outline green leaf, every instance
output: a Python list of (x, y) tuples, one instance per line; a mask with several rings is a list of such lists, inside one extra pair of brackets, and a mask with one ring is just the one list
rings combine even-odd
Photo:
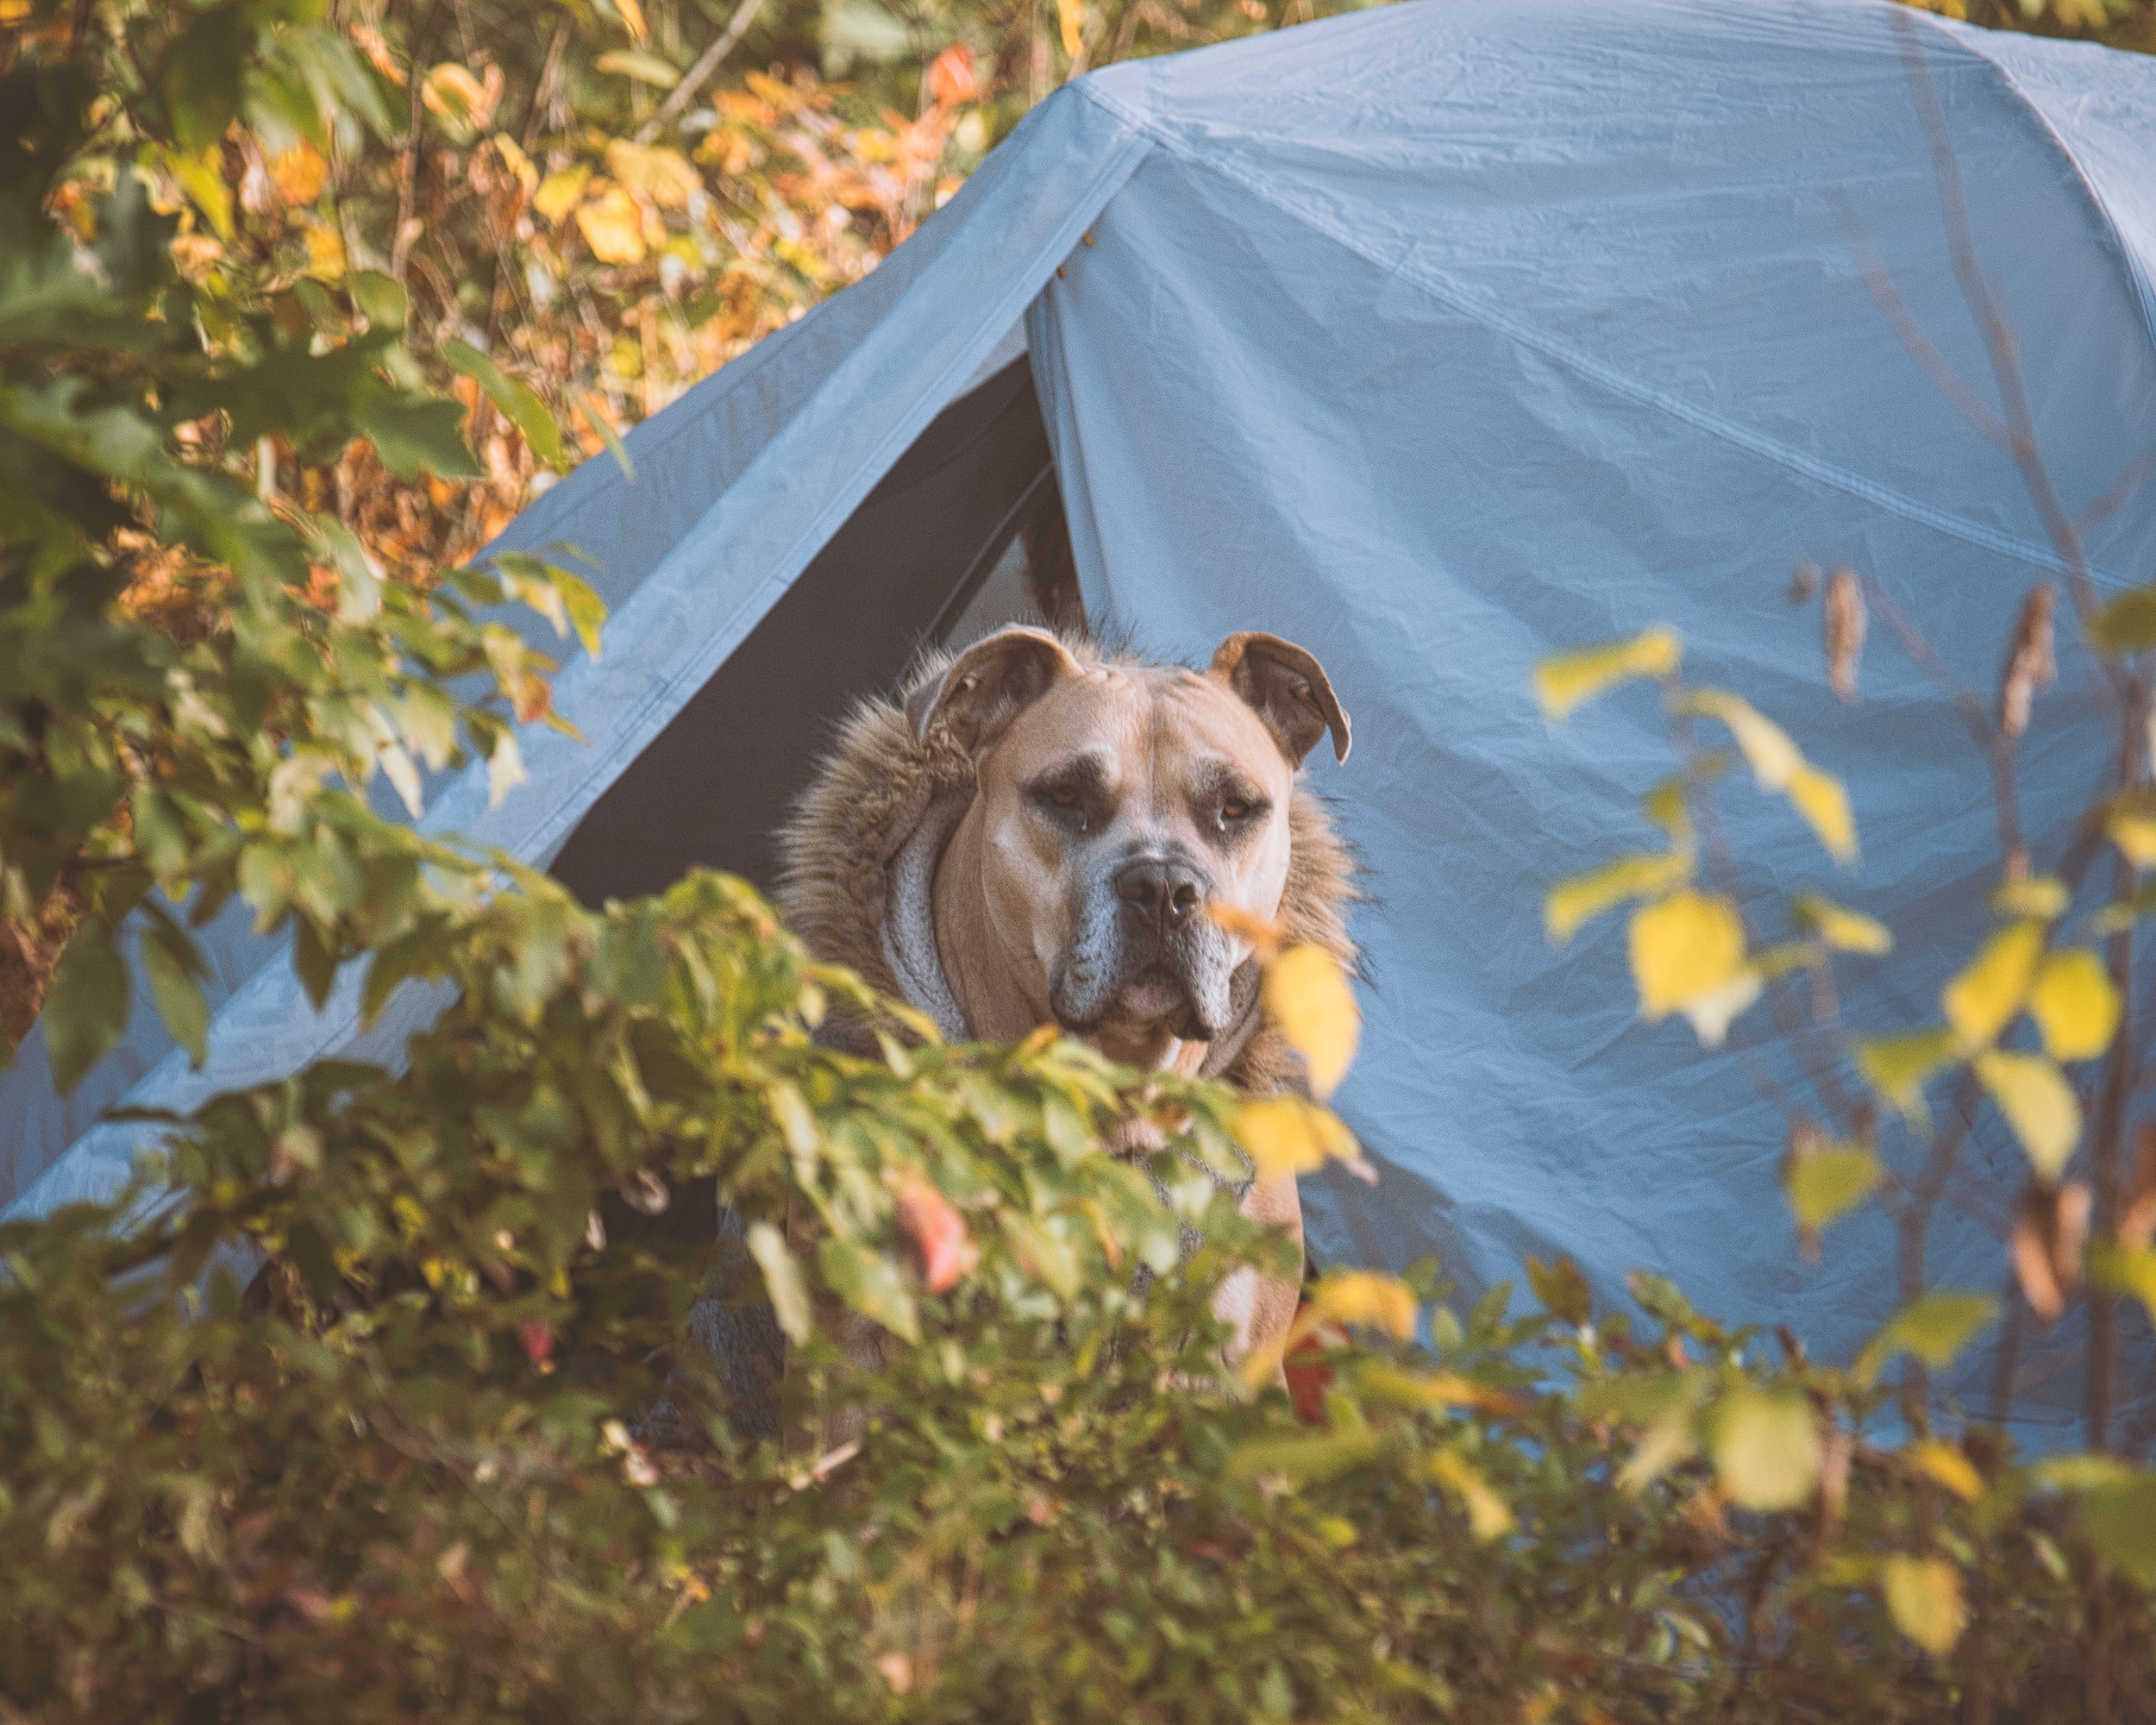
[(1331, 1479), (1374, 1458), (1381, 1446), (1377, 1434), (1366, 1429), (1319, 1436), (1251, 1440), (1237, 1446), (1227, 1461), (1228, 1477), (1240, 1480), (1279, 1477), (1297, 1489)]
[(1908, 1119), (1921, 1121), (1925, 1116), (1923, 1086), (1938, 1070), (1956, 1059), (1960, 1046), (1952, 1029), (1943, 1026), (1930, 1030), (1859, 1042), (1855, 1049), (1858, 1063), (1875, 1089)]
[(385, 466), (398, 479), (411, 482), (429, 468), (442, 478), (478, 477), (484, 472), (466, 444), (461, 433), (462, 408), (454, 400), (389, 397), (372, 403), (357, 417), (360, 428), (369, 436)]
[(399, 331), (405, 328), (409, 310), (409, 296), (406, 289), (392, 277), (380, 272), (363, 269), (348, 277), (347, 285), (357, 310), (373, 327)]
[(1962, 1634), (1967, 1619), (1959, 1572), (1945, 1560), (1896, 1554), (1886, 1558), (1881, 1568), (1881, 1585), (1889, 1612), (1897, 1628), (1936, 1658), (1949, 1653)]
[(2044, 1180), (2056, 1182), (2073, 1154), (2082, 1131), (2082, 1116), (2078, 1102), (2058, 1065), (2041, 1056), (1989, 1051), (1976, 1057), (1971, 1065), (2021, 1142), (2033, 1166)]
[(193, 1066), (199, 1070), (206, 1057), (206, 1038), (210, 1014), (197, 981), (204, 968), (193, 944), (179, 924), (151, 906), (144, 919), (139, 950), (160, 1014), (176, 1043), (188, 1052)]
[(1591, 1314), (1592, 1296), (1589, 1284), (1576, 1262), (1562, 1256), (1548, 1265), (1531, 1255), (1526, 1260), (1526, 1272), (1531, 1289), (1549, 1312), (1574, 1326), (1585, 1324)]
[(1739, 1507), (1764, 1511), (1793, 1508), (1808, 1498), (1820, 1476), (1821, 1445), (1816, 1417), (1808, 1401), (1797, 1392), (1764, 1392), (1745, 1385), (1732, 1391), (1715, 1411), (1713, 1421), (1712, 1453), (1724, 1491)]
[(2156, 644), (2156, 586), (2143, 586), (2119, 594), (2105, 605), (2089, 627), (2090, 637), (2097, 645), (2121, 652), (2140, 651)]
[(197, 14), (191, 24), (170, 44), (156, 78), (175, 135), (182, 151), (197, 155), (216, 144), (240, 111), (242, 72), (249, 57), (254, 33), (246, 26), (240, 6), (229, 5)]
[(1814, 894), (1804, 894), (1792, 901), (1791, 913), (1798, 926), (1833, 950), (1881, 956), (1891, 950), (1893, 942), (1890, 931), (1877, 921)]
[(2124, 1247), (2101, 1238), (2089, 1243), (2087, 1271), (2092, 1283), (2111, 1292), (2127, 1294), (2138, 1300), (2149, 1314), (2153, 1324), (2156, 1322), (2156, 1250), (2146, 1245)]
[(762, 1271), (766, 1288), (781, 1331), (797, 1346), (807, 1342), (812, 1329), (812, 1306), (799, 1265), (787, 1247), (781, 1232), (770, 1222), (760, 1220), (750, 1225), (747, 1232), (748, 1250)]
[(90, 917), (79, 924), (53, 971), (41, 1016), (54, 1087), (62, 1095), (72, 1090), (85, 1072), (116, 1044), (126, 1026), (130, 1007), (128, 969), (115, 944), (112, 927), (101, 918)]
[(882, 1326), (910, 1344), (918, 1344), (921, 1337), (915, 1302), (898, 1266), (888, 1258), (851, 1240), (830, 1235), (818, 1245), (818, 1262), (826, 1281), (850, 1308)]
[(2106, 1559), (2145, 1587), (2156, 1586), (2156, 1474), (2143, 1472), (2128, 1480), (2099, 1485), (2089, 1490), (2084, 1499), (2084, 1526), (2091, 1542)]
[(477, 380), (500, 410), (515, 423), (536, 455), (558, 472), (569, 466), (558, 426), (542, 397), (528, 384), (503, 372), (487, 355), (461, 340), (444, 342), (440, 352), (454, 369)]
[(1479, 1542), (1487, 1543), (1513, 1530), (1516, 1521), (1509, 1506), (1488, 1484), (1482, 1474), (1458, 1454), (1449, 1449), (1440, 1449), (1431, 1454), (1425, 1465), (1429, 1477), (1459, 1498), (1467, 1515), (1472, 1536)]
[(1868, 1387), (1876, 1383), (1887, 1364), (1899, 1353), (1908, 1352), (1934, 1370), (1947, 1366), (1974, 1336), (1996, 1319), (1999, 1302), (1989, 1295), (1958, 1290), (1936, 1290), (1919, 1297), (1889, 1320), (1860, 1352), (1851, 1370), (1860, 1384)]
[(1673, 674), (1682, 663), (1682, 640), (1674, 631), (1657, 626), (1630, 637), (1541, 660), (1533, 669), (1533, 682), (1545, 716), (1557, 721), (1565, 718), (1576, 706), (1617, 681), (1639, 677), (1659, 678)]
[(614, 50), (598, 55), (592, 64), (598, 71), (627, 77), (661, 89), (671, 89), (680, 82), (680, 70), (653, 53), (634, 50)]
[(1635, 853), (1621, 856), (1595, 869), (1563, 880), (1551, 888), (1545, 899), (1544, 913), (1547, 937), (1553, 944), (1564, 944), (1582, 925), (1615, 906), (1633, 898), (1653, 898), (1690, 879), (1694, 860), (1688, 851), (1658, 854)]
[(1787, 1197), (1801, 1226), (1814, 1233), (1859, 1205), (1878, 1184), (1884, 1172), (1872, 1153), (1860, 1147), (1836, 1147), (1819, 1151), (1797, 1161), (1789, 1171), (1786, 1183)]
[(634, 463), (622, 440), (596, 398), (588, 392), (578, 390), (576, 393), (589, 422), (597, 430), (620, 468), (626, 480), (633, 484), (636, 476)]

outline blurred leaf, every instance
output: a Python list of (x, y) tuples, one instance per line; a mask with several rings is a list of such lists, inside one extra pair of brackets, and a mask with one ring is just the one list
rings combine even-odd
[(1231, 1131), (1238, 1145), (1250, 1157), (1260, 1178), (1316, 1170), (1329, 1158), (1359, 1159), (1359, 1149), (1347, 1128), (1326, 1110), (1293, 1095), (1255, 1099), (1238, 1105), (1232, 1118)]
[(2096, 644), (2119, 652), (2141, 651), (2156, 643), (2156, 587), (2142, 586), (2115, 595), (2103, 609), (2089, 626), (2090, 638)]
[(1667, 835), (1674, 849), (1688, 850), (1694, 840), (1695, 831), (1689, 808), (1686, 780), (1681, 775), (1674, 775), (1661, 781), (1641, 800), (1641, 809), (1648, 819)]
[(1842, 862), (1852, 861), (1857, 852), (1855, 828), (1841, 781), (1808, 763), (1784, 731), (1739, 697), (1721, 689), (1704, 688), (1688, 692), (1675, 706), (1678, 712), (1716, 718), (1731, 731), (1763, 791), (1785, 794), (1832, 856)]
[(920, 1340), (919, 1320), (913, 1298), (896, 1265), (881, 1254), (849, 1239), (830, 1235), (819, 1244), (817, 1260), (826, 1281), (852, 1310), (868, 1317), (911, 1345)]
[(634, 463), (622, 440), (600, 405), (588, 392), (578, 391), (578, 398), (585, 411), (586, 418), (600, 436), (621, 470), (626, 480), (633, 484), (636, 476)]
[(1512, 1509), (1477, 1471), (1453, 1450), (1438, 1449), (1428, 1457), (1426, 1466), (1430, 1477), (1459, 1499), (1468, 1516), (1473, 1538), (1486, 1544), (1512, 1531), (1516, 1524)]
[(169, 45), (157, 78), (181, 151), (195, 156), (216, 145), (239, 113), (242, 74), (253, 34), (244, 23), (241, 6), (228, 5), (196, 12), (189, 27)]
[(1714, 1414), (1712, 1453), (1724, 1491), (1739, 1507), (1764, 1511), (1794, 1508), (1810, 1496), (1820, 1474), (1821, 1448), (1816, 1414), (1802, 1396), (1787, 1392), (1767, 1392), (1744, 1386), (1729, 1392)]
[(103, 918), (85, 918), (60, 957), (46, 997), (41, 1019), (54, 1088), (64, 1096), (97, 1062), (117, 1043), (126, 1026), (129, 1009), (128, 968), (115, 947), (113, 930)]
[(2053, 952), (2044, 962), (2029, 992), (2028, 1005), (2053, 1058), (2062, 1063), (2095, 1058), (2108, 1051), (2120, 1019), (2120, 998), (2103, 962), (2092, 951), (2075, 949)]
[(1965, 1501), (1972, 1503), (1983, 1496), (1984, 1487), (1983, 1479), (1961, 1447), (1935, 1440), (1925, 1440), (1914, 1445), (1903, 1453), (1910, 1464)]
[(1892, 950), (1892, 936), (1884, 925), (1815, 895), (1803, 894), (1792, 900), (1792, 914), (1799, 927), (1819, 938), (1833, 950), (1881, 956)]
[(1975, 958), (1941, 989), (1940, 1001), (1949, 1021), (1960, 1036), (1965, 1047), (1973, 1049), (1990, 1044), (2021, 1010), (2043, 955), (2045, 928), (2040, 922), (2025, 919), (1995, 933)]
[(2146, 1245), (2123, 1247), (2101, 1239), (2090, 1243), (2088, 1258), (2090, 1280), (2109, 1292), (2128, 1294), (2140, 1302), (2156, 1324), (2156, 1250)]
[(598, 56), (592, 63), (598, 71), (629, 77), (640, 82), (662, 89), (671, 89), (680, 82), (680, 72), (674, 66), (650, 53), (634, 50), (613, 50)]
[(529, 385), (502, 372), (486, 354), (460, 340), (449, 340), (441, 346), (442, 355), (454, 369), (475, 380), (525, 438), (536, 455), (559, 472), (569, 465), (558, 427), (542, 398)]
[(2071, 900), (2063, 883), (2053, 876), (2040, 875), (2008, 882), (1998, 888), (1992, 896), (1991, 907), (2001, 917), (2032, 919), (2049, 923), (2065, 913)]
[(630, 193), (618, 185), (608, 185), (596, 195), (586, 198), (576, 210), (576, 222), (595, 257), (605, 263), (632, 265), (642, 262), (647, 254), (641, 214)]
[(805, 1345), (812, 1331), (812, 1310), (803, 1276), (779, 1229), (768, 1221), (753, 1222), (747, 1230), (747, 1248), (762, 1272), (765, 1286), (781, 1331), (795, 1346)]
[(1727, 900), (1684, 889), (1636, 913), (1631, 921), (1628, 944), (1642, 1017), (1652, 1023), (1711, 993), (1737, 982), (1743, 975), (1744, 933), (1734, 908)]
[(2071, 1157), (2080, 1138), (2082, 1121), (2080, 1107), (2062, 1072), (2051, 1060), (2040, 1056), (1990, 1051), (1976, 1056), (1971, 1067), (2015, 1133), (2040, 1178), (2056, 1182)]
[(1381, 1444), (1375, 1433), (1359, 1431), (1319, 1436), (1252, 1440), (1238, 1446), (1228, 1458), (1227, 1473), (1231, 1479), (1282, 1478), (1292, 1487), (1300, 1488), (1328, 1481), (1375, 1458)]
[(2117, 794), (2106, 807), (2104, 814), (2105, 834), (2137, 869), (2146, 869), (2156, 864), (2156, 790), (2139, 785)]
[(2083, 1501), (2084, 1523), (2090, 1540), (2105, 1559), (2144, 1587), (2156, 1586), (2156, 1474), (2143, 1471), (2125, 1480), (2097, 1484), (2087, 1490)]
[(197, 980), (204, 967), (193, 944), (178, 924), (166, 916), (145, 912), (139, 945), (144, 969), (162, 1020), (176, 1043), (188, 1052), (191, 1063), (199, 1070), (206, 1057), (206, 1040), (210, 1013)]
[(1370, 1326), (1403, 1342), (1413, 1338), (1418, 1302), (1405, 1283), (1388, 1276), (1360, 1271), (1335, 1271), (1327, 1275), (1315, 1289), (1312, 1302), (1322, 1315), (1341, 1324)]
[(1673, 675), (1682, 663), (1681, 639), (1672, 630), (1655, 627), (1635, 636), (1573, 653), (1551, 656), (1538, 662), (1533, 672), (1534, 685), (1545, 717), (1561, 721), (1581, 704), (1617, 681), (1639, 677), (1659, 678)]
[(1937, 1070), (1956, 1059), (1960, 1045), (1953, 1029), (1943, 1026), (1931, 1030), (1858, 1042), (1855, 1057), (1871, 1085), (1904, 1116), (1914, 1120), (1924, 1118), (1923, 1085)]
[(1564, 879), (1551, 888), (1545, 900), (1544, 914), (1546, 934), (1553, 944), (1564, 944), (1583, 924), (1629, 899), (1655, 896), (1690, 879), (1695, 860), (1688, 850), (1666, 853), (1633, 853), (1621, 856), (1596, 869)]
[(404, 286), (388, 275), (372, 270), (360, 270), (348, 276), (346, 285), (360, 315), (373, 326), (398, 331), (404, 329), (409, 313), (409, 297)]
[(1856, 831), (1845, 787), (1838, 777), (1808, 765), (1791, 776), (1785, 788), (1791, 803), (1808, 824), (1825, 849), (1839, 862), (1852, 862), (1858, 853)]
[(1313, 1091), (1321, 1100), (1330, 1096), (1351, 1064), (1359, 1038), (1360, 1015), (1354, 994), (1337, 959), (1319, 946), (1303, 944), (1289, 948), (1266, 969), (1263, 988), (1264, 1006), (1294, 1051), (1302, 1057)]
[(1525, 1263), (1530, 1288), (1546, 1309), (1566, 1322), (1576, 1326), (1585, 1325), (1591, 1315), (1593, 1294), (1577, 1264), (1569, 1258), (1558, 1257), (1547, 1266), (1531, 1255)]
[(1920, 1296), (1890, 1320), (1859, 1353), (1852, 1369), (1856, 1380), (1867, 1387), (1877, 1383), (1881, 1373), (1896, 1355), (1906, 1351), (1935, 1371), (1950, 1364), (1971, 1339), (1996, 1319), (1999, 1303), (1989, 1295), (1956, 1290), (1937, 1290)]
[(1790, 1207), (1802, 1227), (1816, 1232), (1858, 1206), (1877, 1187), (1884, 1173), (1874, 1155), (1862, 1147), (1839, 1147), (1821, 1150), (1797, 1161), (1787, 1176), (1786, 1189)]
[(1887, 1558), (1882, 1567), (1882, 1588), (1890, 1616), (1899, 1629), (1934, 1657), (1944, 1658), (1960, 1639), (1966, 1616), (1959, 1574), (1951, 1565), (1940, 1559), (1920, 1559), (1896, 1554)]
[(463, 440), (461, 430), (462, 410), (454, 401), (388, 398), (367, 406), (360, 422), (387, 469), (399, 479), (411, 481), (428, 470), (442, 478), (476, 477), (483, 472)]

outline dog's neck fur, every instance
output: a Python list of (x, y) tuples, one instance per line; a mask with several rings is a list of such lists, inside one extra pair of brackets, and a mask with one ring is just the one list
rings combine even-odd
[[(980, 801), (970, 804), (936, 866), (931, 897), (934, 943), (945, 982), (971, 1036), (986, 1041), (1014, 1042), (1053, 1018), (1048, 1000), (1031, 998), (1018, 971), (995, 952), (985, 936), (992, 923), (980, 865), (985, 822)], [(1206, 1063), (1211, 1044), (1178, 1038), (1163, 1026), (1139, 1041), (1094, 1038), (1108, 1057), (1135, 1067), (1196, 1076)]]

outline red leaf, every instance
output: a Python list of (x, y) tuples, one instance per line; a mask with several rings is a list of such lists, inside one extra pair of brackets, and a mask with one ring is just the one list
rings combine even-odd
[(932, 99), (938, 107), (949, 107), (978, 99), (981, 92), (969, 47), (961, 42), (943, 51), (932, 64), (927, 75)]
[(918, 1176), (899, 1192), (897, 1201), (898, 1223), (918, 1256), (919, 1270), (929, 1292), (941, 1294), (953, 1287), (978, 1264), (979, 1253), (959, 1213), (940, 1192)]
[[(1300, 1364), (1295, 1362), (1302, 1355), (1320, 1356), (1327, 1345), (1325, 1339), (1313, 1329), (1288, 1350), (1284, 1361), (1284, 1374), (1296, 1417), (1306, 1424), (1325, 1424), (1325, 1395), (1335, 1379), (1332, 1369), (1315, 1359)], [(1308, 1305), (1307, 1300), (1299, 1301), (1298, 1319)]]
[(534, 1318), (523, 1320), (518, 1327), (519, 1340), (529, 1359), (536, 1365), (542, 1364), (551, 1356), (555, 1339), (549, 1325), (542, 1320)]

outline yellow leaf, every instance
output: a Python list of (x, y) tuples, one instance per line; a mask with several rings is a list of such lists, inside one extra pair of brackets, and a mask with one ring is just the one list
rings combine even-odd
[(1313, 1302), (1323, 1316), (1343, 1324), (1364, 1325), (1382, 1329), (1399, 1340), (1409, 1340), (1414, 1333), (1417, 1308), (1414, 1295), (1406, 1284), (1391, 1276), (1361, 1271), (1343, 1271), (1328, 1276), (1319, 1285)]
[(641, 262), (645, 256), (641, 214), (633, 198), (621, 186), (607, 184), (577, 209), (576, 220), (596, 258), (606, 263), (631, 264)]
[(693, 196), (702, 190), (702, 179), (686, 158), (675, 150), (661, 147), (646, 147), (619, 139), (610, 141), (605, 152), (607, 168), (619, 182), (646, 192), (661, 209), (678, 210), (686, 207)]
[(1941, 990), (1941, 1003), (1948, 1019), (1968, 1049), (1987, 1045), (2015, 1018), (2025, 1002), (2043, 951), (2044, 926), (2039, 922), (2025, 919), (1996, 932), (1976, 957)]
[(1688, 851), (1661, 854), (1637, 853), (1620, 856), (1599, 868), (1559, 881), (1546, 894), (1544, 908), (1546, 936), (1553, 944), (1564, 944), (1584, 923), (1630, 898), (1653, 897), (1689, 879), (1695, 861)]
[(2120, 1017), (2120, 998), (2103, 963), (2090, 951), (2078, 949), (2055, 952), (2046, 959), (2029, 993), (2028, 1005), (2053, 1058), (2061, 1062), (2086, 1060), (2102, 1055), (2110, 1046)]
[(1936, 1658), (1947, 1654), (1958, 1642), (1966, 1621), (1959, 1576), (1950, 1565), (1940, 1559), (1895, 1555), (1886, 1559), (1882, 1570), (1883, 1588), (1889, 1611), (1897, 1628)]
[(2071, 899), (2062, 881), (2046, 875), (2002, 884), (1992, 895), (1991, 908), (2001, 917), (2029, 918), (2050, 922), (2064, 913)]
[(533, 192), (541, 182), (538, 170), (516, 140), (505, 132), (496, 134), (492, 141), (502, 161), (518, 179), (528, 194)]
[(1965, 1502), (1974, 1502), (1984, 1495), (1984, 1486), (1981, 1477), (1961, 1448), (1939, 1441), (1932, 1440), (1917, 1443), (1906, 1452), (1908, 1461)]
[(597, 56), (593, 63), (597, 70), (616, 75), (622, 75), (659, 88), (671, 89), (680, 82), (680, 72), (674, 66), (653, 53), (634, 50), (614, 50)]
[(2115, 797), (2106, 812), (2105, 828), (2107, 836), (2136, 869), (2145, 869), (2156, 865), (2156, 794), (2141, 786)]
[(549, 222), (560, 223), (577, 204), (593, 170), (587, 162), (561, 172), (548, 174), (541, 184), (533, 199), (533, 206), (538, 213)]
[(1729, 1025), (1759, 998), (1762, 989), (1762, 973), (1748, 967), (1726, 983), (1686, 1002), (1681, 1009), (1692, 1026), (1702, 1046), (1718, 1048), (1726, 1038)]
[(1789, 800), (1810, 826), (1828, 853), (1840, 862), (1851, 862), (1858, 855), (1856, 831), (1845, 787), (1839, 779), (1808, 764), (1791, 775), (1785, 787)]
[(1303, 1059), (1314, 1093), (1322, 1100), (1332, 1093), (1351, 1064), (1359, 1038), (1359, 1009), (1338, 960), (1321, 948), (1305, 944), (1288, 950), (1265, 973), (1263, 1003), (1290, 1044)]
[(1431, 1477), (1458, 1496), (1467, 1515), (1473, 1536), (1479, 1541), (1488, 1542), (1510, 1531), (1515, 1523), (1513, 1514), (1502, 1499), (1471, 1466), (1451, 1451), (1441, 1450), (1432, 1454), (1425, 1465)]
[(1276, 1096), (1244, 1101), (1235, 1109), (1231, 1129), (1236, 1141), (1251, 1158), (1260, 1177), (1315, 1170), (1329, 1157), (1352, 1162), (1359, 1157), (1359, 1148), (1346, 1127), (1327, 1111), (1295, 1096)]
[(1803, 1157), (1789, 1170), (1785, 1182), (1788, 1201), (1802, 1227), (1816, 1232), (1863, 1202), (1882, 1179), (1884, 1171), (1871, 1152), (1860, 1146), (1831, 1146)]
[(1658, 626), (1633, 637), (1539, 662), (1533, 672), (1533, 681), (1545, 716), (1560, 721), (1579, 705), (1616, 681), (1637, 677), (1663, 677), (1674, 674), (1682, 662), (1682, 642), (1673, 631)]
[(307, 222), (303, 229), (308, 260), (307, 273), (318, 279), (334, 284), (342, 280), (346, 268), (346, 258), (341, 235), (336, 229), (325, 223)]
[(1743, 970), (1744, 931), (1733, 906), (1725, 900), (1685, 889), (1635, 913), (1628, 930), (1632, 966), (1639, 993), (1642, 1016), (1652, 1022), (1737, 981)]
[(1758, 787), (1766, 791), (1782, 792), (1805, 766), (1803, 757), (1784, 731), (1741, 698), (1720, 689), (1702, 688), (1689, 693), (1679, 706), (1680, 712), (1716, 718), (1730, 730), (1752, 770)]
[(1082, 43), (1082, 30), (1085, 15), (1083, 0), (1056, 0), (1062, 42), (1066, 56), (1074, 61), (1078, 57)]
[(1714, 1425), (1714, 1455), (1719, 1478), (1730, 1500), (1742, 1508), (1770, 1511), (1794, 1507), (1809, 1496), (1820, 1474), (1821, 1445), (1817, 1422), (1809, 1403), (1800, 1394), (1764, 1392), (1746, 1387), (1733, 1391), (1718, 1411)]
[(1858, 1044), (1857, 1059), (1871, 1084), (1908, 1119), (1917, 1120), (1924, 1117), (1923, 1085), (1937, 1070), (1953, 1059), (1959, 1049), (1955, 1033), (1949, 1026), (1876, 1039)]
[(1796, 899), (1791, 907), (1797, 924), (1833, 950), (1883, 956), (1892, 949), (1892, 934), (1879, 922), (1817, 896), (1807, 894)]
[(612, 0), (613, 6), (632, 38), (640, 44), (649, 39), (649, 28), (639, 0)]
[(269, 160), (266, 169), (282, 202), (296, 206), (311, 204), (320, 193), (327, 179), (328, 164), (312, 145), (304, 139)]
[(2080, 1105), (2058, 1066), (2046, 1057), (1990, 1051), (1977, 1056), (1971, 1065), (2021, 1142), (2037, 1173), (2046, 1181), (2056, 1181), (2073, 1153), (2082, 1129)]

